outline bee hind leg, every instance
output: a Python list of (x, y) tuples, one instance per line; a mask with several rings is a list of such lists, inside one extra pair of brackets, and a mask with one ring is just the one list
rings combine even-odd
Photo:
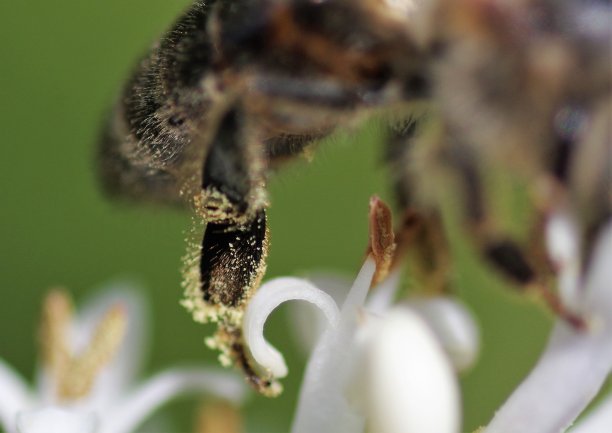
[(451, 278), (452, 266), (449, 247), (439, 211), (435, 206), (428, 206), (418, 198), (419, 174), (414, 171), (414, 159), (418, 157), (418, 132), (425, 119), (410, 118), (392, 126), (388, 137), (386, 160), (392, 174), (392, 179), (397, 203), (403, 213), (399, 229), (396, 234), (397, 247), (392, 267), (396, 266), (406, 257), (411, 278), (415, 286), (431, 294), (453, 293)]
[(261, 393), (271, 395), (278, 393), (274, 382), (251, 364), (242, 333), (242, 318), (249, 299), (256, 290), (265, 272), (268, 244), (264, 172), (267, 164), (262, 143), (257, 139), (258, 133), (250, 128), (246, 117), (240, 107), (233, 107), (222, 115), (213, 137), (204, 146), (205, 150), (200, 192), (194, 192), (194, 203), (196, 212), (206, 223), (204, 235), (192, 260), (188, 257), (185, 270), (186, 304), (197, 320), (218, 322), (218, 329), (215, 335), (206, 341), (209, 346), (221, 352), (220, 359), (223, 364), (237, 366), (243, 370), (248, 381)]
[[(442, 157), (442, 162), (455, 177), (459, 192), (464, 198), (461, 202), (460, 212), (469, 234), (480, 254), (490, 266), (504, 276), (516, 289), (537, 294), (557, 316), (563, 319), (576, 328), (585, 327), (583, 319), (567, 309), (561, 301), (557, 293), (551, 290), (550, 286), (556, 275), (545, 250), (542, 226), (532, 234), (524, 246), (514, 238), (498, 228), (494, 222), (493, 214), (485, 198), (485, 183), (476, 155), (469, 146), (460, 146), (452, 141), (445, 147)], [(544, 216), (540, 214), (540, 225), (544, 220)]]
[(208, 302), (234, 308), (240, 306), (250, 295), (249, 290), (256, 286), (264, 271), (267, 252), (266, 205), (264, 186), (264, 156), (261, 145), (248, 130), (244, 116), (238, 107), (228, 111), (222, 118), (206, 155), (202, 175), (201, 194), (196, 197), (196, 210), (205, 220), (207, 224), (203, 240), (200, 267), (202, 297)]
[[(396, 260), (406, 255), (412, 278), (417, 285), (433, 293), (447, 293), (453, 291), (451, 276), (452, 263), (449, 245), (438, 202), (425, 199), (422, 190), (428, 181), (423, 175), (422, 164), (436, 166), (450, 175), (459, 196), (464, 198), (460, 202), (460, 216), (479, 253), (489, 265), (508, 280), (516, 288), (522, 291), (536, 293), (555, 314), (577, 328), (581, 328), (584, 324), (582, 319), (566, 309), (555, 292), (550, 290), (549, 285), (555, 274), (545, 250), (542, 227), (536, 227), (528, 245), (522, 245), (495, 225), (485, 195), (485, 185), (476, 154), (469, 146), (460, 145), (449, 138), (443, 139), (437, 146), (419, 137), (420, 124), (427, 119), (409, 119), (395, 125), (389, 137), (387, 159), (394, 175), (394, 184), (400, 207), (404, 210), (404, 221), (399, 231)], [(544, 221), (543, 215), (539, 223)]]

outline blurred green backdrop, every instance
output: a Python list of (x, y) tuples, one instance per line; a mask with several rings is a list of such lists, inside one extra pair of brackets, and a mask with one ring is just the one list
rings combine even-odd
[[(178, 303), (181, 296), (179, 268), (190, 215), (164, 209), (120, 206), (103, 200), (96, 185), (93, 155), (100, 122), (136, 59), (185, 6), (186, 0), (112, 0), (93, 2), (61, 1), (0, 1), (0, 120), (1, 160), (0, 267), (0, 355), (27, 377), (33, 377), (36, 361), (35, 336), (41, 297), (50, 286), (64, 285), (78, 300), (105, 281), (127, 276), (141, 281), (151, 302), (153, 328), (147, 373), (178, 363), (215, 364), (214, 356), (201, 342), (211, 329), (194, 323)], [(366, 236), (366, 214), (369, 195), (376, 193), (389, 198), (381, 157), (377, 128), (371, 126), (324, 142), (313, 163), (296, 162), (270, 180), (272, 245), (267, 277), (326, 268), (354, 276), (360, 265)], [(550, 321), (543, 309), (506, 292), (495, 276), (482, 269), (471, 250), (460, 242), (455, 247), (459, 293), (473, 309), (482, 328), (482, 353), (478, 366), (462, 378), (465, 411), (464, 431), (470, 431), (485, 423), (531, 367), (545, 341)], [(286, 311), (282, 309), (274, 315), (268, 335), (286, 353), (291, 370), (283, 397), (271, 401), (254, 395), (245, 410), (249, 432), (283, 433), (289, 428), (304, 361), (284, 327)], [(180, 431), (189, 432), (197, 399), (185, 398), (163, 409)]]

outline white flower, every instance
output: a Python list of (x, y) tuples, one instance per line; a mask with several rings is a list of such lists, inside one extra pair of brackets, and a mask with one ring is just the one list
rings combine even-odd
[[(323, 287), (330, 286), (333, 297), (307, 281), (295, 278), (279, 278), (262, 285), (250, 301), (244, 317), (243, 334), (251, 355), (258, 367), (275, 378), (287, 375), (287, 367), (281, 354), (264, 339), (263, 330), (267, 318), (274, 308), (288, 300), (303, 300), (317, 306), (327, 319), (327, 326), (321, 326), (317, 315), (306, 318), (301, 311), (294, 315), (309, 328), (325, 328), (311, 354), (305, 373), (291, 433), (362, 433), (367, 419), (377, 433), (459, 433), (461, 423), (460, 396), (452, 360), (459, 361), (457, 367), (466, 367), (475, 357), (478, 346), (476, 328), (470, 316), (457, 304), (449, 300), (429, 302), (423, 300), (411, 307), (390, 308), (394, 300), (399, 280), (397, 272), (389, 274), (395, 248), (390, 210), (377, 197), (370, 201), (370, 240), (367, 259), (348, 293), (337, 280), (318, 282)], [(302, 333), (311, 344), (314, 338), (307, 333)], [(372, 284), (378, 284), (369, 295)]]
[[(272, 310), (281, 303), (290, 300), (306, 300), (316, 305), (323, 311), (329, 323), (312, 352), (305, 374), (292, 429), (293, 433), (317, 432), (324, 433), (355, 433), (363, 431), (367, 418), (379, 433), (400, 433), (409, 431), (440, 433), (460, 431), (460, 412), (459, 393), (452, 362), (448, 352), (460, 353), (456, 367), (466, 367), (469, 359), (474, 360), (477, 349), (477, 333), (471, 318), (460, 305), (448, 299), (417, 300), (414, 308), (403, 306), (390, 309), (391, 294), (397, 285), (397, 276), (392, 275), (368, 297), (369, 288), (377, 266), (368, 258), (339, 310), (331, 296), (306, 281), (295, 278), (280, 278), (264, 284), (258, 291), (248, 308), (244, 323), (245, 335), (254, 359), (266, 370), (286, 374), (287, 369), (282, 356), (263, 339), (263, 323)], [(317, 326), (316, 316), (312, 315), (310, 326)], [(435, 315), (435, 324), (427, 320)]]
[(130, 291), (114, 289), (92, 300), (77, 317), (73, 317), (69, 299), (62, 291), (53, 291), (45, 301), (41, 334), (43, 359), (36, 389), (32, 389), (6, 364), (0, 360), (0, 425), (9, 433), (130, 433), (159, 406), (179, 394), (190, 392), (209, 392), (238, 403), (243, 398), (245, 390), (241, 379), (212, 369), (184, 368), (169, 370), (158, 374), (141, 384), (134, 384), (145, 344), (144, 313), (140, 298)]
[[(377, 270), (377, 262), (370, 256), (366, 261), (351, 289), (346, 291), (338, 280), (309, 282), (293, 278), (277, 279), (263, 285), (254, 297), (245, 317), (244, 333), (255, 362), (273, 375), (283, 376), (288, 373), (282, 355), (263, 339), (263, 325), (271, 311), (282, 302), (295, 299), (308, 301), (324, 312), (328, 325), (320, 326), (321, 315), (293, 308), (292, 316), (310, 329), (324, 329), (315, 345), (315, 337), (301, 329), (300, 335), (313, 349), (307, 366), (291, 433), (363, 433), (366, 427), (378, 433), (458, 433), (461, 426), (459, 394), (454, 372), (472, 366), (478, 350), (478, 331), (469, 313), (455, 301), (443, 298), (411, 300), (391, 309), (397, 285), (397, 275), (391, 275), (377, 288), (370, 290), (370, 284)], [(535, 368), (482, 431), (488, 433), (559, 433), (567, 429), (598, 392), (612, 368), (612, 221), (601, 231), (583, 280), (579, 279), (581, 267), (577, 231), (570, 218), (558, 214), (550, 222), (548, 229), (550, 255), (560, 272), (559, 289), (566, 309), (586, 319), (587, 329), (575, 329), (562, 318), (558, 319), (549, 343)], [(612, 395), (572, 429), (570, 433), (607, 433), (612, 431)], [(330, 294), (318, 289), (331, 286)]]
[[(570, 219), (564, 216), (554, 217), (549, 233), (549, 247), (551, 254), (561, 266), (560, 291), (567, 307), (585, 318), (588, 329), (580, 330), (572, 329), (563, 319), (558, 319), (547, 347), (531, 373), (497, 413), (485, 431), (489, 433), (556, 433), (566, 430), (597, 394), (612, 369), (612, 220), (601, 231), (583, 282), (579, 278), (577, 259), (580, 246)], [(572, 430), (583, 432), (612, 432), (611, 423), (606, 428), (598, 430), (582, 427)], [(610, 409), (604, 409), (596, 420), (611, 419)]]

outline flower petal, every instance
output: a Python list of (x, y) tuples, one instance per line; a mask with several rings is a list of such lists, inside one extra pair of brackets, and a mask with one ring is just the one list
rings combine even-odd
[(18, 411), (26, 409), (31, 403), (31, 397), (27, 386), (20, 376), (8, 365), (0, 359), (0, 424), (7, 432), (11, 433), (15, 431), (15, 422)]
[(339, 311), (332, 297), (305, 280), (287, 277), (274, 279), (262, 285), (251, 299), (244, 316), (243, 329), (244, 338), (254, 360), (266, 370), (271, 372), (273, 377), (278, 378), (286, 376), (288, 371), (282, 354), (266, 341), (263, 334), (264, 325), (270, 313), (282, 303), (292, 300), (301, 300), (309, 302), (317, 306), (325, 315), (330, 324), (335, 325), (339, 318)]
[(602, 231), (595, 249), (584, 289), (581, 297), (573, 307), (587, 318), (590, 328), (584, 331), (578, 331), (569, 328), (567, 324), (558, 320), (547, 348), (534, 369), (498, 412), (485, 432), (490, 433), (506, 433), (519, 431), (523, 433), (556, 433), (568, 427), (597, 393), (612, 368), (612, 267), (612, 224), (608, 224)]
[(579, 238), (575, 224), (570, 215), (563, 210), (552, 215), (546, 225), (546, 236), (547, 250), (552, 261), (560, 272), (559, 283), (559, 292), (565, 305), (567, 306), (574, 305), (580, 295), (579, 286), (580, 267), (579, 254), (580, 247), (579, 242)]
[(473, 317), (464, 305), (457, 300), (447, 297), (412, 299), (406, 304), (421, 317), (433, 331), (442, 347), (450, 358), (455, 368), (459, 371), (463, 371), (474, 365), (478, 356), (480, 340), (479, 330)]
[(566, 212), (558, 212), (551, 215), (546, 225), (546, 242), (547, 250), (553, 262), (559, 267), (563, 267), (578, 257), (578, 243), (577, 245), (578, 236), (574, 223)]
[(599, 329), (604, 327), (612, 332), (612, 218), (602, 230), (595, 248), (594, 249), (586, 280), (582, 305), (577, 305), (580, 312), (586, 315), (591, 315), (590, 319), (595, 321)]
[(572, 433), (610, 433), (612, 425), (612, 396), (608, 396), (603, 403), (601, 403), (590, 413), (573, 428), (569, 431)]
[(340, 322), (337, 327), (329, 327), (321, 337), (308, 362), (304, 376), (295, 417), (293, 422), (292, 433), (351, 433), (363, 430), (364, 418), (351, 408), (344, 394), (350, 369), (345, 367), (350, 360), (350, 347), (353, 343), (359, 308), (363, 306), (375, 271), (375, 262), (369, 257), (365, 262), (342, 306)]
[(369, 412), (374, 432), (382, 433), (404, 433), (408, 432), (429, 433), (456, 433), (460, 432), (461, 416), (459, 389), (451, 364), (436, 339), (435, 335), (418, 315), (406, 309), (396, 309), (383, 319), (374, 333), (368, 352), (368, 363), (367, 370), (369, 394)]
[(24, 412), (20, 412), (17, 417), (17, 431), (20, 433), (95, 433), (98, 423), (97, 418), (91, 413), (86, 413), (82, 411), (74, 411), (62, 409), (55, 407), (47, 407), (45, 408)]
[(147, 417), (157, 408), (171, 399), (181, 394), (192, 393), (209, 393), (237, 403), (243, 400), (246, 390), (244, 383), (241, 379), (232, 374), (215, 370), (199, 369), (177, 369), (160, 373), (133, 391), (126, 397), (116, 402), (115, 406), (109, 409), (105, 417), (100, 433), (130, 433)]
[(519, 431), (523, 433), (557, 433), (568, 427), (597, 393), (610, 370), (612, 360), (610, 348), (612, 337), (600, 335), (595, 336), (585, 335), (570, 328), (564, 323), (557, 323), (550, 342), (546, 350), (531, 373), (504, 404), (485, 431), (489, 433), (511, 433)]

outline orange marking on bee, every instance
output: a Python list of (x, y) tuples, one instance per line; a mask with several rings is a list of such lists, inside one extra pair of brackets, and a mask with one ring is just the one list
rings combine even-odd
[(271, 20), (271, 33), (272, 45), (285, 50), (297, 52), (333, 74), (349, 82), (359, 82), (366, 74), (373, 73), (382, 66), (375, 53), (363, 52), (334, 44), (326, 37), (303, 29), (295, 21), (294, 13), (289, 6), (283, 5), (275, 8)]

